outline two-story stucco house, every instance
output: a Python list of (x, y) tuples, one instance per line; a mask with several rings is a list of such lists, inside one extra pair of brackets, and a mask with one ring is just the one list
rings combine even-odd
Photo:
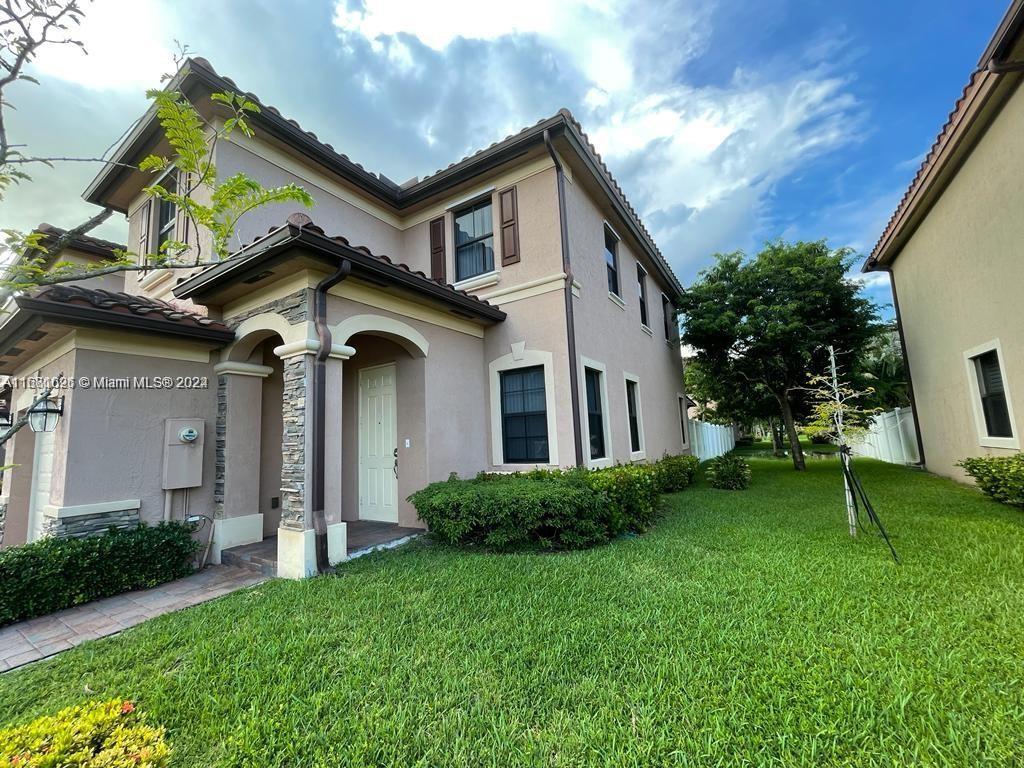
[(1020, 309), (1024, 280), (1024, 94), (1024, 0), (1015, 0), (1005, 15), (958, 102), (865, 265), (865, 271), (885, 271), (890, 274), (908, 370), (923, 462), (930, 471), (960, 479), (966, 478), (956, 462), (971, 456), (1018, 453), (1024, 426), (1024, 313)]
[[(563, 111), (425, 178), (400, 184), (367, 171), (266, 105), (251, 121), (256, 134), (217, 144), (214, 159), (221, 178), (243, 171), (268, 186), (294, 182), (312, 194), (317, 205), (306, 213), (271, 205), (242, 219), (235, 256), (197, 273), (145, 272), (50, 288), (14, 300), (15, 309), (0, 329), (0, 373), (22, 377), (64, 374), (76, 385), (63, 394), (63, 413), (53, 433), (18, 432), (7, 451), (16, 465), (4, 478), (5, 547), (44, 535), (77, 535), (115, 523), (203, 515), (213, 519), (212, 558), (217, 563), (228, 549), (264, 541), (276, 552), (278, 574), (297, 578), (344, 558), (367, 525), (400, 533), (424, 527), (406, 496), (433, 481), (487, 471), (640, 462), (687, 451), (685, 404), (673, 304), (682, 288), (614, 180), (570, 114)], [(86, 191), (86, 200), (126, 214), (130, 249), (146, 254), (169, 236), (201, 245), (204, 232), (187, 232), (180, 212), (150, 200), (142, 190), (153, 178), (121, 165), (108, 165)], [(200, 59), (192, 59), (168, 86), (186, 93), (209, 120), (224, 120), (208, 94), (238, 88)], [(128, 165), (166, 146), (154, 115), (148, 113), (124, 141), (114, 159)], [(105, 246), (81, 237), (75, 245), (82, 258), (99, 258)], [(23, 412), (33, 402), (31, 390), (14, 388), (14, 412)]]

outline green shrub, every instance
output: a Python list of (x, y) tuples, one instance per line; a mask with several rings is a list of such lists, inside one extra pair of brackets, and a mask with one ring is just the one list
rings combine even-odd
[(1019, 453), (1005, 457), (975, 457), (966, 459), (958, 463), (976, 482), (978, 486), (985, 494), (998, 501), (1009, 505), (1024, 508), (1024, 454)]
[(0, 551), (0, 626), (132, 590), (151, 587), (192, 573), (191, 559), (198, 545), (192, 538), (192, 526), (172, 522), (128, 530), (112, 530), (101, 536), (81, 538), (45, 538), (29, 544)]
[(748, 487), (751, 476), (750, 466), (743, 458), (730, 453), (712, 459), (707, 462), (705, 470), (705, 477), (713, 488), (728, 490), (742, 490)]
[(575, 549), (591, 546), (607, 539), (606, 526), (602, 519), (605, 515), (601, 495), (576, 478), (552, 475), (546, 476), (510, 475), (482, 475), (472, 480), (451, 479), (431, 485), (411, 495), (409, 499), (435, 536), (450, 544), (479, 544), (495, 550), (508, 550), (527, 547), (558, 549)]
[(628, 531), (642, 531), (650, 525), (657, 511), (659, 497), (653, 466), (632, 465), (589, 471), (585, 469), (553, 470), (536, 470), (520, 474), (480, 473), (473, 481), (454, 478), (431, 485), (411, 495), (409, 500), (437, 538), (451, 544), (476, 544), (497, 550), (536, 548), (561, 550), (585, 548), (607, 541)]
[(692, 484), (699, 466), (699, 460), (696, 456), (679, 455), (664, 457), (653, 465), (655, 480), (660, 493), (672, 493), (680, 491)]
[(0, 730), (0, 768), (56, 768), (65, 766), (76, 768), (159, 768), (168, 765), (170, 750), (164, 739), (164, 730), (143, 724), (132, 702), (114, 700), (105, 702), (96, 702), (64, 709), (54, 716), (44, 716), (24, 725)]

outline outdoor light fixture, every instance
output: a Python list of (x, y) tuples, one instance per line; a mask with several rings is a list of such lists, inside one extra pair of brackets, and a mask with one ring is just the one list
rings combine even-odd
[(53, 432), (64, 409), (64, 396), (56, 398), (47, 398), (39, 401), (30, 408), (28, 415), (28, 422), (31, 430), (36, 433), (45, 432)]

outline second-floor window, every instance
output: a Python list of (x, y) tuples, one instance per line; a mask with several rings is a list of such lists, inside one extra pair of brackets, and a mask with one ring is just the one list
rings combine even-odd
[[(156, 242), (157, 252), (160, 252), (166, 242), (177, 240), (176, 234), (177, 206), (165, 200), (161, 199), (156, 202), (157, 208), (157, 235)], [(161, 184), (169, 193), (174, 194), (177, 188), (176, 178), (172, 173), (162, 180)]]
[(605, 246), (604, 250), (606, 262), (608, 289), (610, 293), (620, 297), (618, 262), (617, 250), (618, 238), (606, 227), (604, 232), (605, 236)]
[(665, 339), (668, 341), (672, 341), (674, 337), (674, 328), (676, 324), (675, 309), (670, 299), (664, 294), (662, 295), (663, 320)]
[(456, 281), (462, 281), (494, 270), (492, 202), (488, 199), (458, 211), (454, 213), (455, 229), (455, 263)]
[(646, 272), (638, 263), (637, 268), (637, 275), (638, 297), (639, 301), (641, 322), (644, 327), (649, 327), (647, 300)]

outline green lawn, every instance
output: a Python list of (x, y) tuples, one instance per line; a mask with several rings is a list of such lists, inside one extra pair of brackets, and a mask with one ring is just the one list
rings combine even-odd
[(703, 484), (670, 498), (666, 517), (649, 534), (571, 555), (485, 555), (418, 544), (348, 564), (337, 577), (271, 583), (145, 625), (0, 678), (0, 722), (18, 721), (95, 697), (130, 697), (167, 729), (179, 766), (826, 765), (1022, 765), (1024, 756), (1024, 516), (966, 488), (907, 469), (863, 461), (860, 473), (905, 562), (895, 567), (880, 538), (847, 537), (837, 464), (812, 461), (806, 474), (796, 475), (785, 461), (755, 461), (752, 487), (746, 492), (713, 491)]

